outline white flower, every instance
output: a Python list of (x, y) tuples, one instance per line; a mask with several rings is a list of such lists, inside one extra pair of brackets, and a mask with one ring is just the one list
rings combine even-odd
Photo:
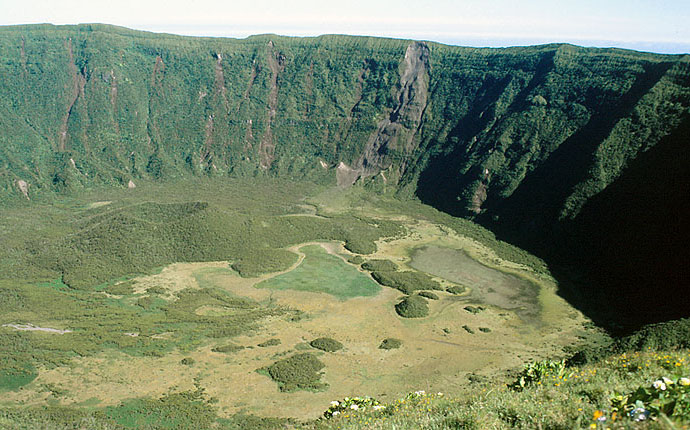
[(631, 417), (634, 421), (638, 421), (637, 422), (646, 420), (650, 414), (650, 412), (643, 408), (637, 408), (630, 412)]
[(385, 409), (385, 406), (381, 405), (377, 405), (373, 406), (373, 409), (379, 411), (377, 410)]
[(444, 395), (442, 392), (438, 392), (437, 395), (438, 396), (440, 397)]
[(340, 412), (338, 411), (334, 411), (332, 414), (332, 416), (336, 416), (340, 414)]
[(350, 407), (350, 409), (354, 410), (358, 410), (359, 408), (360, 407), (356, 404), (352, 404)]
[(685, 386), (689, 386), (690, 384), (690, 378), (684, 377), (682, 378), (680, 378), (678, 382), (682, 385)]
[(426, 394), (424, 390), (418, 390), (420, 391), (416, 391), (414, 394), (418, 396), (421, 396)]
[(330, 401), (331, 406), (336, 407), (334, 406), (339, 406), (340, 404), (340, 402), (338, 401), (332, 401), (331, 403)]
[(667, 385), (672, 385), (675, 383), (672, 380), (666, 377), (662, 377), (663, 382)]
[(653, 387), (656, 389), (663, 391), (667, 388), (665, 383), (661, 380), (658, 380), (653, 383)]

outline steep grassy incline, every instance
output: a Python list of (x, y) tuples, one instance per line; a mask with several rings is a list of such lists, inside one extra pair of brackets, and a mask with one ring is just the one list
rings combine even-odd
[[(476, 49), (400, 40), (336, 36), (294, 39), (264, 34), (243, 40), (194, 38), (146, 33), (102, 25), (26, 26), (0, 28), (0, 198), (14, 200), (96, 184), (135, 185), (140, 178), (166, 179), (205, 175), (267, 175), (337, 181), (341, 187), (359, 183), (412, 196), (452, 214), (474, 218), (506, 238), (545, 256), (585, 256), (582, 265), (609, 267), (618, 257), (613, 250), (631, 242), (628, 229), (647, 228), (642, 218), (660, 227), (646, 236), (648, 249), (629, 260), (634, 270), (646, 255), (658, 255), (673, 238), (688, 238), (687, 230), (672, 214), (688, 208), (687, 170), (680, 160), (688, 145), (687, 123), (690, 112), (690, 56), (667, 56), (612, 49), (593, 49), (562, 45), (501, 49)], [(597, 282), (638, 280), (641, 268), (624, 276), (598, 271)], [(685, 286), (677, 280), (667, 287), (669, 292)], [(649, 175), (658, 175), (658, 186), (648, 185)], [(632, 199), (636, 210), (620, 210)], [(673, 181), (661, 172), (674, 171)]]

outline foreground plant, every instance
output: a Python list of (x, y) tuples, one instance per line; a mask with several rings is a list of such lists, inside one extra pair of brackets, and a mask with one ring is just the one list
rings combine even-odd
[(383, 405), (376, 400), (368, 396), (363, 397), (346, 397), (341, 401), (336, 400), (331, 402), (331, 406), (323, 413), (324, 417), (328, 418), (332, 418), (347, 412), (372, 410), (377, 411), (383, 410), (387, 407)]
[(611, 398), (613, 412), (622, 417), (626, 417), (635, 421), (643, 421), (649, 418), (655, 419), (663, 415), (679, 422), (690, 422), (690, 378), (686, 377), (669, 378), (664, 376), (658, 379), (648, 386), (641, 386), (631, 393), (625, 394), (617, 394)]

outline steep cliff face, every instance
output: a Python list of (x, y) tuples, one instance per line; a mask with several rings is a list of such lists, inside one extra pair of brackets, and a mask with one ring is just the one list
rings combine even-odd
[[(603, 208), (601, 196), (617, 202), (616, 192), (634, 171), (664, 172), (668, 163), (653, 157), (646, 164), (636, 161), (670, 139), (676, 144), (664, 152), (669, 158), (689, 144), (687, 135), (681, 133), (690, 111), (690, 58), (610, 49), (586, 49), (565, 44), (503, 49), (476, 49), (400, 40), (334, 36), (301, 39), (264, 35), (243, 40), (190, 38), (137, 32), (115, 27), (97, 25), (69, 27), (34, 26), (0, 28), (0, 194), (6, 199), (17, 199), (94, 184), (125, 185), (140, 178), (166, 179), (189, 175), (277, 175), (333, 181), (345, 187), (361, 183), (416, 197), (452, 214), (474, 218), (509, 239), (545, 255), (569, 237), (585, 237), (596, 230), (590, 218)], [(638, 201), (662, 201), (673, 184), (689, 182), (680, 171), (678, 181), (654, 188), (655, 196), (637, 195)], [(652, 246), (663, 247), (671, 233), (663, 229), (652, 240)], [(613, 224), (626, 225), (626, 221), (603, 217)], [(651, 193), (652, 188), (640, 187), (640, 192)]]

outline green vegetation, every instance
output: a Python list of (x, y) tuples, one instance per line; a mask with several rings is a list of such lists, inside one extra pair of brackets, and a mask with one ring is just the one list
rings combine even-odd
[(463, 294), (466, 290), (466, 288), (461, 286), (451, 286), (446, 288), (446, 291), (452, 294), (457, 295)]
[(258, 344), (257, 346), (260, 347), (265, 347), (276, 346), (281, 344), (281, 340), (277, 338), (272, 338)]
[(379, 349), (389, 350), (392, 349), (397, 349), (401, 347), (402, 345), (402, 341), (398, 339), (394, 338), (385, 338), (379, 346)]
[(121, 295), (121, 296), (134, 294), (134, 289), (133, 282), (127, 281), (107, 286), (103, 291), (109, 294), (116, 295)]
[(475, 332), (472, 328), (467, 325), (463, 325), (462, 328), (467, 332), (470, 334), (475, 334)]
[(30, 365), (15, 362), (13, 363), (7, 363), (0, 372), (0, 392), (5, 390), (10, 391), (15, 390), (33, 381), (38, 375), (35, 369)]
[(421, 291), (416, 294), (418, 295), (425, 298), (434, 300), (438, 300), (439, 298), (440, 297), (436, 294), (432, 292), (428, 291)]
[(359, 265), (363, 263), (365, 261), (363, 257), (358, 255), (354, 255), (348, 259), (348, 262), (355, 265)]
[[(428, 394), (420, 391), (390, 403), (380, 410), (351, 411), (317, 423), (314, 428), (319, 430), (342, 429), (356, 430), (372, 428), (420, 429), (461, 428), (479, 429), (486, 428), (507, 429), (520, 428), (667, 429), (682, 428), (690, 422), (690, 416), (687, 402), (690, 385), (690, 376), (690, 350), (659, 352), (641, 352), (608, 356), (597, 363), (582, 367), (566, 368), (562, 361), (545, 361), (528, 365), (518, 378), (507, 386), (501, 384), (499, 379), (473, 383), (467, 393), (460, 397), (439, 394)], [(519, 385), (521, 379), (530, 382)]]
[(225, 344), (227, 345), (223, 345), (212, 348), (212, 352), (217, 352), (229, 354), (235, 353), (244, 349), (244, 347), (239, 345), (231, 344)]
[(328, 386), (320, 381), (321, 373), (318, 373), (326, 366), (311, 353), (300, 353), (287, 358), (280, 360), (265, 368), (260, 370), (268, 375), (278, 384), (281, 391), (288, 392), (299, 390), (323, 390)]
[(406, 294), (411, 294), (415, 291), (420, 290), (441, 290), (440, 284), (432, 279), (429, 275), (421, 272), (411, 271), (407, 271), (403, 272), (373, 272), (372, 277), (382, 285), (388, 286), (397, 289)]
[(486, 309), (482, 306), (465, 306), (464, 309), (465, 310), (468, 312), (473, 314), (477, 314), (481, 312)]
[(490, 328), (486, 327), (479, 327), (479, 331), (483, 332), (484, 333), (490, 333), (492, 330)]
[[(114, 299), (101, 294), (75, 290), (63, 290), (5, 281), (0, 283), (1, 324), (29, 321), (39, 326), (53, 327), (54, 321), (60, 321), (60, 325), (73, 331), (65, 334), (50, 334), (38, 332), (19, 331), (4, 327), (0, 328), (0, 341), (4, 347), (0, 351), (0, 372), (4, 386), (10, 387), (29, 382), (35, 377), (32, 367), (45, 366), (49, 368), (67, 363), (70, 358), (77, 356), (89, 356), (105, 350), (114, 349), (133, 355), (162, 355), (174, 348), (191, 349), (211, 339), (234, 336), (254, 328), (260, 320), (268, 316), (285, 314), (286, 310), (259, 305), (246, 299), (239, 299), (219, 290), (181, 290), (170, 303), (160, 299), (160, 306), (140, 307), (140, 300), (130, 296)], [(221, 306), (228, 310), (221, 316), (201, 316), (194, 313), (200, 306)], [(164, 338), (156, 337), (163, 333), (170, 333)]]
[(327, 352), (334, 352), (339, 350), (343, 348), (343, 344), (331, 338), (327, 337), (321, 337), (311, 341), (309, 344), (314, 348)]
[(136, 428), (167, 429), (173, 430), (182, 429), (199, 429), (210, 428), (216, 421), (216, 411), (203, 397), (202, 391), (175, 393), (163, 396), (159, 399), (138, 399), (125, 402), (115, 407), (108, 407), (102, 412), (106, 417), (125, 428), (132, 429)]
[(389, 260), (367, 260), (360, 265), (365, 270), (373, 272), (387, 272), (392, 271), (394, 272), (398, 270), (398, 268), (396, 264)]
[(399, 303), (395, 305), (395, 309), (398, 314), (399, 315), (406, 318), (420, 318), (428, 316), (429, 312), (427, 300), (420, 296), (417, 295), (413, 296), (408, 296), (402, 299)]
[(257, 288), (268, 288), (281, 290), (286, 289), (294, 289), (302, 291), (319, 292), (325, 292), (343, 300), (361, 296), (374, 296), (380, 291), (380, 287), (366, 276), (334, 255), (328, 254), (323, 247), (316, 245), (301, 246), (300, 251), (304, 253), (305, 257), (301, 264), (295, 269), (289, 272), (259, 283)]
[[(299, 39), (267, 35), (242, 40), (195, 38), (137, 32), (105, 25), (0, 27), (0, 281), (0, 325), (30, 323), (45, 330), (25, 331), (0, 326), (0, 392), (30, 388), (38, 372), (109, 352), (141, 357), (183, 356), (203, 345), (232, 353), (232, 337), (253, 331), (265, 317), (295, 314), (287, 309), (234, 296), (199, 280), (200, 289), (169, 290), (163, 286), (148, 287), (146, 295), (136, 294), (131, 278), (177, 262), (226, 262), (243, 278), (284, 271), (299, 261), (291, 246), (314, 241), (337, 241), (355, 254), (375, 253), (377, 242), (403, 233), (401, 223), (369, 214), (394, 214), (430, 222), (489, 247), (499, 257), (532, 268), (536, 277), (548, 276), (552, 264), (565, 279), (560, 291), (598, 322), (627, 332), (643, 323), (687, 315), (687, 226), (679, 215), (687, 212), (687, 172), (690, 95), (690, 64), (685, 57), (559, 45), (495, 49), (462, 48), (401, 40), (338, 36)], [(500, 389), (502, 382), (477, 387), (462, 399), (410, 395), (385, 411), (365, 411), (366, 423), (345, 414), (304, 426), (427, 428), (567, 428), (592, 426), (635, 427), (634, 418), (656, 419), (648, 428), (688, 424), (687, 356), (688, 321), (648, 327), (604, 348), (590, 347), (573, 356), (563, 374), (536, 370), (520, 391)], [(0, 426), (12, 428), (234, 428), (284, 425), (283, 421), (244, 416), (218, 421), (212, 402), (197, 393), (171, 393), (158, 399), (134, 399), (98, 411), (52, 406), (1, 409)], [(264, 287), (324, 292), (342, 299), (375, 295), (379, 287), (336, 256), (308, 245), (299, 268), (265, 282)], [(391, 261), (364, 262), (377, 282), (409, 294), (395, 308), (401, 316), (417, 318), (428, 314), (426, 298), (442, 287), (423, 272), (399, 272)], [(324, 388), (318, 373), (324, 366), (311, 354), (297, 354), (264, 369), (284, 390)], [(317, 205), (315, 213), (305, 212), (304, 199), (334, 184), (339, 163), (373, 175), (360, 177), (344, 200), (354, 196), (360, 201), (333, 212)], [(420, 63), (410, 86), (404, 85), (407, 48)], [(520, 248), (496, 239), (497, 235), (547, 258), (550, 264)], [(44, 385), (54, 399), (60, 387)], [(222, 309), (222, 315), (206, 315), (209, 308)], [(491, 227), (492, 232), (459, 215)], [(462, 295), (459, 285), (446, 291)], [(359, 254), (350, 263), (364, 263)]]

